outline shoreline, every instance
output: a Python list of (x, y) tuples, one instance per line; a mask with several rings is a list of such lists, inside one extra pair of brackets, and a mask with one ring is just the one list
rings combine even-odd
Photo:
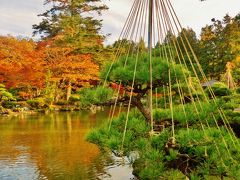
[(41, 113), (58, 112), (67, 112), (84, 111), (88, 111), (94, 113), (95, 113), (98, 111), (103, 111), (104, 109), (103, 107), (99, 106), (94, 106), (83, 108), (77, 107), (79, 106), (69, 105), (60, 106), (58, 105), (52, 105), (51, 107), (45, 108), (36, 108), (34, 109), (29, 106), (19, 108), (13, 107), (15, 108), (5, 108), (1, 106), (0, 107), (0, 117), (9, 116), (17, 116), (23, 114), (30, 114)]

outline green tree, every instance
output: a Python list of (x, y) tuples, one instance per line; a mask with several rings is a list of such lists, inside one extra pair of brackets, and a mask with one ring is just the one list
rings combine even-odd
[(99, 5), (100, 2), (101, 4), (101, 0), (68, 0), (64, 1), (60, 0), (46, 0), (45, 5), (53, 4), (51, 8), (45, 12), (39, 15), (39, 16), (43, 17), (43, 20), (37, 25), (38, 24), (33, 25), (34, 32), (33, 33), (34, 35), (39, 34), (43, 36), (44, 37), (54, 37), (63, 31), (64, 27), (64, 21), (68, 18), (74, 17), (80, 19), (76, 19), (74, 20), (79, 20), (78, 22), (78, 26), (82, 28), (87, 28), (88, 24), (95, 24), (95, 28), (91, 29), (94, 30), (99, 31), (101, 27), (101, 20), (98, 20), (94, 19), (90, 13), (96, 13), (100, 16), (102, 11), (108, 9), (106, 5), (102, 4), (103, 5)]
[[(193, 71), (192, 65), (190, 64), (193, 64), (194, 68), (197, 69), (199, 69), (194, 67), (196, 67), (196, 63), (194, 58), (194, 54), (192, 53), (194, 52), (198, 57), (199, 53), (199, 40), (198, 40), (195, 32), (193, 29), (189, 28), (185, 29), (185, 28), (178, 34), (177, 39), (177, 43), (175, 43), (178, 48), (178, 52), (180, 57), (183, 57), (180, 59), (184, 59), (185, 62), (182, 63), (185, 63), (190, 68), (188, 69)], [(194, 51), (192, 52), (192, 49)], [(190, 43), (190, 47), (189, 45)], [(178, 63), (178, 60), (177, 61)]]
[(104, 60), (102, 57), (104, 52), (103, 43), (105, 36), (100, 33), (102, 26), (102, 21), (99, 17), (103, 11), (108, 9), (106, 5), (103, 4), (101, 0), (50, 0), (46, 0), (45, 4), (52, 5), (52, 7), (41, 15), (38, 15), (44, 18), (38, 25), (33, 25), (34, 35), (39, 34), (42, 36), (43, 41), (47, 41), (45, 60), (47, 67), (53, 74), (53, 78), (57, 79), (57, 84), (61, 83), (63, 88), (67, 88), (66, 95), (67, 93), (67, 101), (71, 94), (73, 83), (76, 86), (81, 86), (82, 81), (98, 80), (97, 73), (98, 75), (99, 66)]
[[(111, 65), (109, 64), (103, 69), (101, 73), (101, 78), (104, 80), (107, 76), (107, 81), (111, 84), (115, 84), (118, 90), (119, 85), (121, 89), (126, 92), (124, 96), (119, 97), (118, 103), (125, 103), (129, 102), (131, 91), (133, 94), (131, 104), (139, 109), (139, 110), (143, 115), (147, 121), (150, 121), (150, 115), (149, 108), (142, 103), (142, 99), (146, 98), (147, 94), (151, 88), (150, 84), (149, 69), (149, 57), (146, 53), (138, 55), (140, 56), (138, 57), (135, 55), (128, 57), (122, 56), (110, 69)], [(189, 71), (184, 68), (183, 66), (176, 64), (172, 62), (168, 63), (166, 59), (159, 59), (154, 57), (152, 61), (153, 61), (152, 68), (153, 66), (153, 92), (157, 88), (165, 86), (165, 87), (169, 86), (169, 71), (171, 72), (170, 74), (171, 82), (172, 84), (176, 83), (176, 80), (183, 81), (184, 79), (184, 74), (189, 77)], [(138, 64), (136, 70), (136, 75), (134, 83), (133, 82), (134, 73), (136, 58), (138, 58)], [(103, 105), (110, 105), (115, 103), (115, 100), (109, 100), (111, 101), (100, 103)], [(126, 62), (127, 66), (125, 68), (124, 65)], [(132, 89), (132, 84), (133, 84), (133, 88)]]
[(239, 15), (232, 19), (229, 15), (226, 15), (222, 21), (214, 19), (212, 19), (212, 25), (207, 25), (206, 27), (202, 28), (200, 46), (200, 62), (204, 70), (208, 77), (213, 78), (220, 79), (221, 75), (225, 73), (227, 63), (232, 62), (236, 60), (240, 53), (239, 47), (240, 37), (240, 30)]
[(121, 39), (123, 40), (118, 40), (113, 43), (112, 47), (113, 49), (116, 53), (116, 54), (121, 56), (122, 55), (130, 54), (130, 51), (131, 53), (134, 52), (134, 49), (135, 51), (137, 46), (136, 43), (131, 40), (125, 39)]
[(93, 54), (93, 59), (97, 61), (100, 55), (103, 50), (103, 41), (106, 36), (99, 34), (102, 27), (102, 21), (94, 15), (96, 14), (99, 16), (101, 15), (102, 11), (107, 10), (107, 6), (103, 4), (101, 0), (71, 0), (67, 1), (57, 0), (47, 0), (46, 4), (52, 3), (53, 5), (51, 8), (39, 16), (43, 17), (43, 20), (37, 25), (33, 25), (34, 32), (32, 33), (35, 35), (40, 34), (43, 39), (51, 39), (54, 45), (58, 47), (71, 48), (71, 53), (84, 54)]
[(137, 47), (138, 45), (139, 51), (141, 53), (147, 52), (147, 49), (143, 38), (141, 38), (140, 41), (139, 40)]
[(163, 41), (163, 42), (158, 41), (155, 45), (155, 47), (153, 49), (153, 55), (157, 57), (166, 58), (172, 57), (170, 58), (174, 59), (175, 55), (175, 52), (173, 42), (174, 42), (176, 38), (173, 34), (172, 32), (168, 31)]

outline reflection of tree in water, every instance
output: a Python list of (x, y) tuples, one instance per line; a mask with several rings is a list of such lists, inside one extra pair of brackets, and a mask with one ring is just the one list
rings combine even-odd
[[(113, 162), (107, 153), (100, 153), (98, 147), (85, 141), (85, 137), (91, 128), (99, 126), (106, 119), (107, 113), (103, 112), (97, 114), (73, 112), (74, 113), (63, 113), (26, 115), (24, 116), (14, 117), (1, 121), (0, 132), (1, 147), (0, 152), (0, 164), (1, 162), (1, 157), (8, 157), (8, 161), (13, 164), (17, 164), (18, 158), (24, 154), (28, 157), (24, 165), (34, 167), (39, 175), (48, 179), (96, 179), (98, 174), (104, 173), (104, 165), (108, 166)], [(25, 150), (17, 149), (20, 145)], [(27, 177), (26, 173), (23, 177)]]

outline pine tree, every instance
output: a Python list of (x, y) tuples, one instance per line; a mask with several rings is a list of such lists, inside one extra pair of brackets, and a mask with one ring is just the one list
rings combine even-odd
[(100, 16), (102, 11), (107, 10), (107, 5), (102, 4), (101, 0), (89, 0), (91, 1), (83, 0), (47, 0), (45, 4), (53, 4), (51, 8), (42, 14), (38, 15), (44, 18), (38, 25), (33, 25), (34, 32), (32, 33), (35, 35), (40, 34), (43, 39), (54, 39), (54, 41), (57, 46), (61, 46), (70, 47), (74, 53), (90, 53), (95, 54), (103, 48), (102, 44), (104, 39), (104, 35), (99, 34), (102, 27), (102, 20), (97, 19), (96, 16), (98, 15)]
[(101, 15), (102, 11), (107, 10), (107, 6), (103, 4), (101, 0), (48, 0), (44, 3), (52, 6), (50, 9), (39, 15), (44, 19), (37, 25), (33, 25), (34, 35), (40, 34), (43, 40), (48, 41), (46, 48), (46, 54), (45, 60), (49, 70), (52, 72), (54, 79), (62, 83), (67, 89), (67, 101), (71, 94), (72, 84), (76, 84), (80, 86), (84, 82), (98, 79), (97, 75), (99, 68), (99, 61), (103, 47), (104, 35), (99, 34), (102, 27), (102, 21), (97, 16)]

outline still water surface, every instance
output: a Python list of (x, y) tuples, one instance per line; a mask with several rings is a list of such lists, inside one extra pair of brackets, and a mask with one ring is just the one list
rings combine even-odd
[(85, 141), (86, 134), (93, 128), (98, 127), (106, 120), (108, 112), (100, 112), (96, 114), (88, 112), (58, 112), (60, 113), (45, 114), (23, 115), (15, 117), (0, 117), (0, 180), (42, 180), (46, 179), (53, 180), (69, 180), (107, 179), (120, 180), (127, 180), (133, 178), (131, 174), (131, 169), (129, 165), (122, 166), (120, 162), (123, 161), (115, 157), (108, 153), (101, 152), (97, 146)]

